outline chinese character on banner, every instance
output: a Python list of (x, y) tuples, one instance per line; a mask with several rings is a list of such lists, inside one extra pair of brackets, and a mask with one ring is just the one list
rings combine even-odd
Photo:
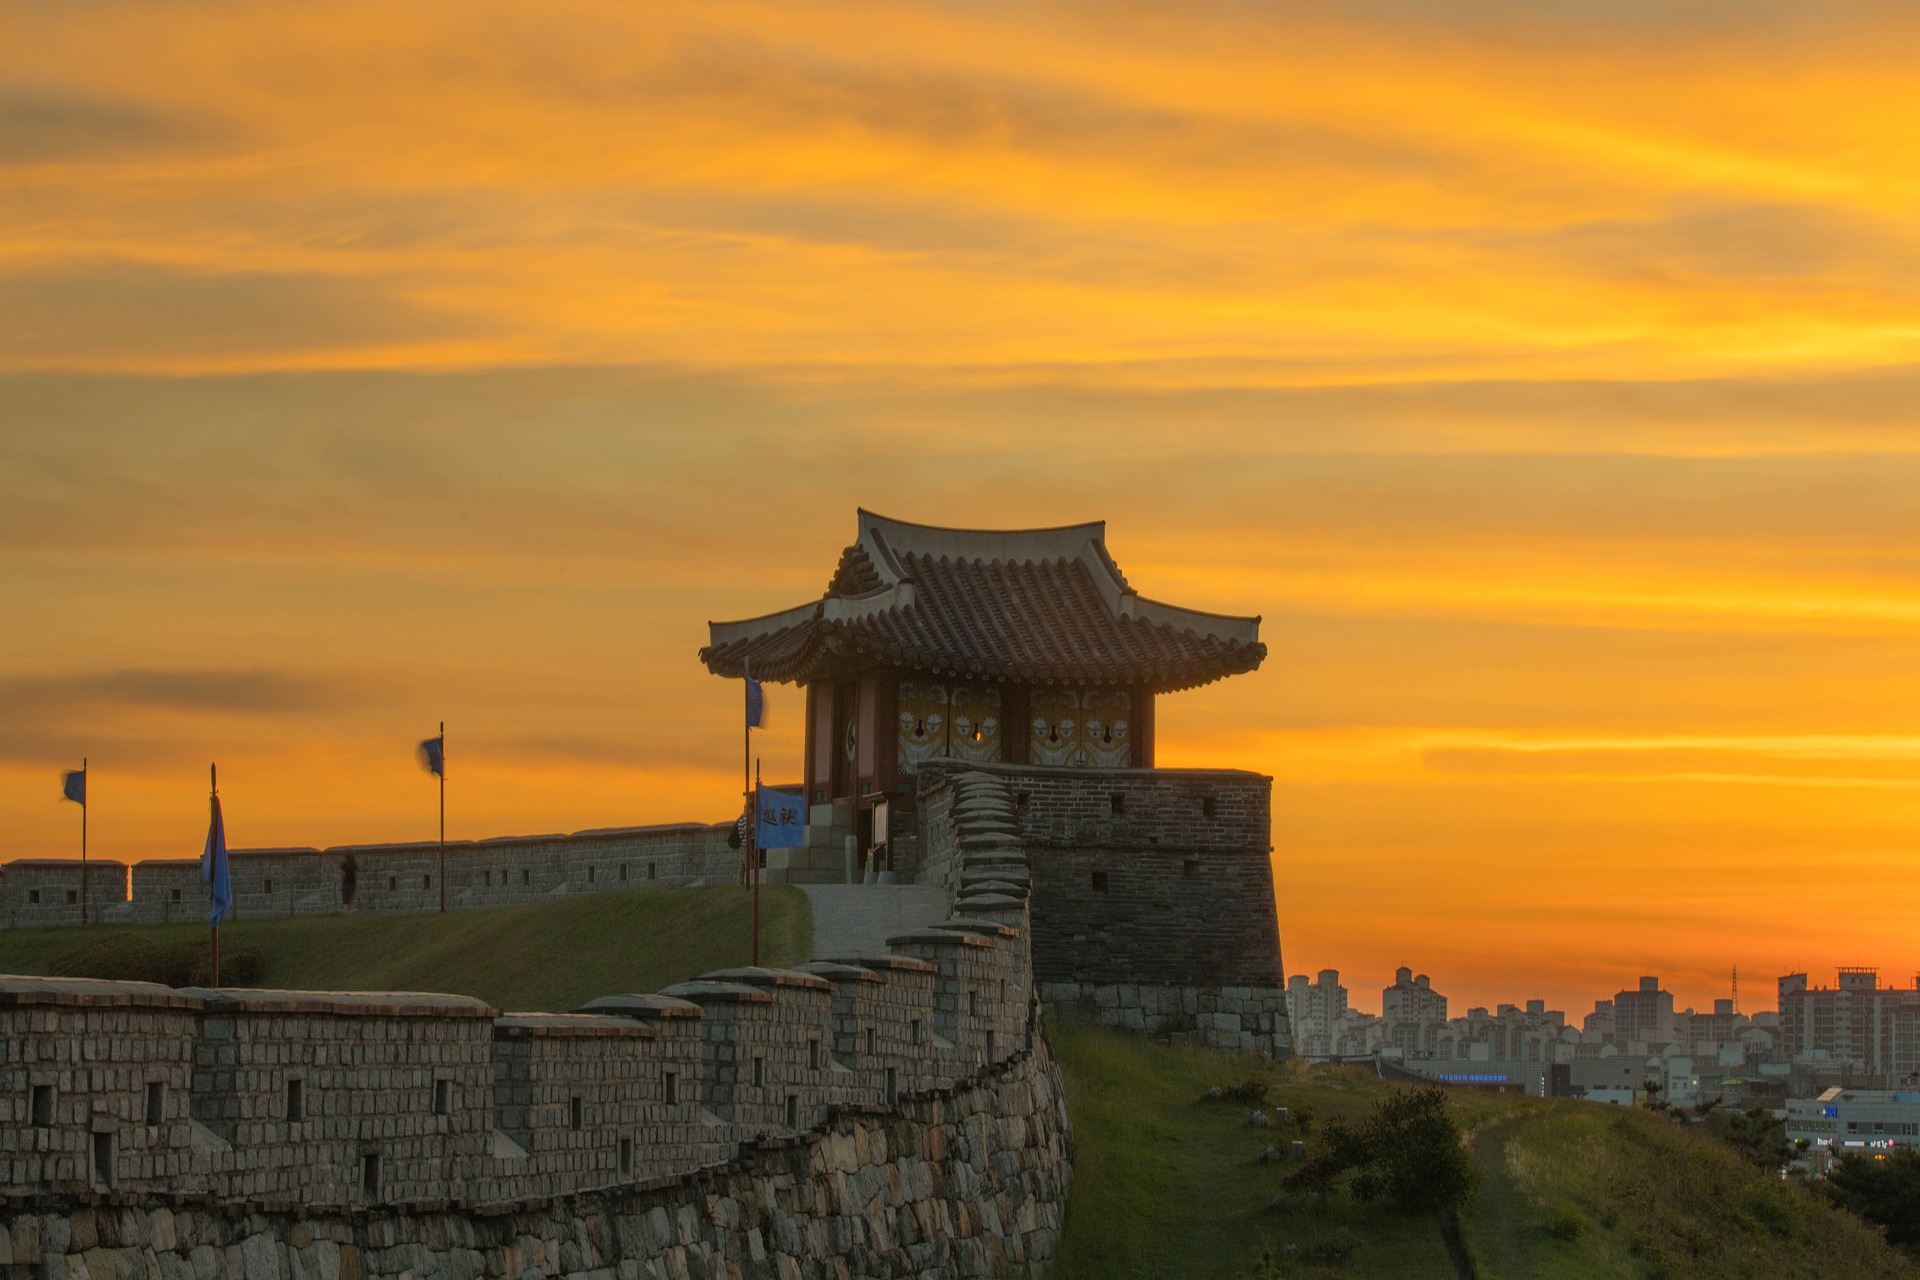
[(804, 846), (808, 812), (804, 796), (760, 786), (756, 806), (756, 829), (758, 847), (765, 849), (795, 848)]

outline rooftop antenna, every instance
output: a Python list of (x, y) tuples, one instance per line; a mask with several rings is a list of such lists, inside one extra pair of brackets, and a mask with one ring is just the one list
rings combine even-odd
[(1737, 963), (1732, 967), (1732, 988), (1731, 992), (1733, 1013), (1739, 1014), (1738, 975)]

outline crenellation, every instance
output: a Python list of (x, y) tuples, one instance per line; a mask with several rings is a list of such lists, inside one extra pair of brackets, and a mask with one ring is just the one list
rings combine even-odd
[[(446, 843), (444, 848), (448, 910), (530, 905), (581, 892), (736, 882), (739, 856), (727, 843), (732, 824), (671, 824)], [(229, 854), (235, 913), (244, 919), (339, 913), (408, 914), (439, 909), (442, 847), (437, 841), (310, 848), (234, 849)], [(201, 880), (198, 859), (157, 859), (132, 864), (97, 858), (87, 863), (87, 896), (92, 919), (119, 924), (175, 923), (206, 918), (208, 890)], [(81, 863), (67, 860), (29, 859), (0, 865), (0, 928), (80, 923)]]

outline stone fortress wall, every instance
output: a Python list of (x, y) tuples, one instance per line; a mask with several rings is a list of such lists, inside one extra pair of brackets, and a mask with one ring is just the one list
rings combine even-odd
[[(1103, 1024), (1194, 1039), (1218, 1047), (1284, 1055), (1291, 1051), (1270, 844), (1271, 778), (1240, 770), (1058, 769), (1003, 765), (968, 765), (970, 771), (1004, 781), (1015, 804), (1011, 834), (1031, 868), (1031, 925), (1036, 989), (1041, 999)], [(987, 837), (946, 821), (954, 800), (923, 780), (921, 801), (928, 818), (915, 872), (920, 880), (959, 889), (988, 887), (993, 870), (978, 861)], [(937, 779), (942, 765), (921, 768)]]
[(49, 1275), (360, 1280), (374, 1276), (571, 1274), (605, 1280), (702, 1275), (987, 1275), (1025, 1272), (1052, 1255), (1072, 1168), (1064, 1101), (1037, 1022), (1026, 865), (1006, 780), (960, 773), (945, 778), (935, 843), (957, 850), (952, 919), (889, 939), (885, 954), (825, 958), (793, 970), (727, 969), (655, 994), (605, 996), (570, 1014), (505, 1014), (471, 998), (412, 994), (204, 990), (52, 978), (0, 978), (0, 1266)]
[[(646, 826), (446, 843), (447, 899), (449, 909), (520, 906), (602, 889), (738, 883), (740, 852), (728, 846), (731, 823)], [(405, 914), (438, 910), (440, 846), (435, 842), (286, 849), (237, 849), (229, 852), (235, 916), (246, 919), (343, 912)], [(197, 858), (141, 861), (130, 868), (123, 861), (95, 858), (89, 860), (86, 888), (90, 918), (103, 923), (144, 924), (205, 920), (208, 904)], [(0, 865), (0, 928), (80, 923), (81, 866), (77, 860), (30, 859)]]
[[(727, 1276), (999, 1275), (1028, 1273), (1052, 1257), (1071, 1175), (1071, 1141), (1058, 1076), (1037, 1026), (1043, 1001), (1075, 1006), (1099, 1021), (1280, 1055), (1288, 1050), (1268, 842), (1270, 779), (1237, 771), (1073, 770), (971, 765), (925, 768), (916, 831), (899, 869), (952, 895), (947, 922), (890, 938), (885, 953), (827, 957), (792, 970), (726, 969), (658, 993), (606, 995), (571, 1013), (507, 1013), (452, 995), (186, 989), (56, 978), (0, 978), (0, 1274), (278, 1280), (564, 1275), (590, 1280)], [(692, 826), (472, 844), (463, 850), (464, 889), (535, 896), (629, 883), (649, 853), (655, 883), (688, 883), (704, 865), (730, 881), (738, 862), (722, 828)], [(436, 865), (436, 845), (236, 856), (236, 897), (325, 903), (330, 871), (353, 865), (361, 892), (430, 910), (435, 897), (402, 878)], [(287, 868), (321, 869), (283, 888)]]

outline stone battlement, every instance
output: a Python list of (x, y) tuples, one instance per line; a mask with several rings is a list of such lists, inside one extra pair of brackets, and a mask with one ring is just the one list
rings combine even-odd
[[(1270, 825), (1271, 778), (1239, 770), (1064, 769), (998, 764), (960, 766), (929, 761), (921, 776), (922, 831), (915, 872), (922, 882), (949, 885), (966, 901), (994, 902), (1030, 890), (1033, 980), (1040, 999), (1102, 1024), (1196, 1040), (1213, 1046), (1285, 1056), (1291, 1047), (1271, 860)], [(947, 777), (990, 779), (1007, 789), (1012, 814), (997, 821), (976, 813)]]
[[(416, 993), (211, 990), (58, 978), (0, 978), (0, 1264), (193, 1280), (549, 1274), (593, 1280), (700, 1275), (1032, 1275), (1053, 1256), (1071, 1173), (1071, 1138), (1057, 1071), (1038, 1029), (1042, 1001), (1072, 1006), (1103, 1022), (1280, 1055), (1288, 1049), (1267, 831), (1270, 780), (1235, 771), (1081, 770), (933, 765), (919, 779), (918, 820), (901, 869), (950, 893), (950, 919), (888, 938), (885, 951), (824, 957), (794, 969), (726, 968), (659, 992), (605, 995), (570, 1013), (507, 1013), (470, 998)], [(450, 847), (448, 868), (483, 896), (503, 869), (528, 873), (518, 890), (614, 886), (651, 850), (656, 884), (711, 863), (729, 880), (738, 862), (724, 829), (680, 826)], [(331, 874), (352, 867), (360, 885), (388, 876), (406, 899), (406, 868), (431, 864), (436, 846), (236, 854), (235, 887), (304, 866), (320, 903)], [(136, 866), (141, 875), (195, 873), (191, 862)]]
[[(728, 845), (732, 824), (655, 825), (446, 843), (447, 907), (457, 910), (530, 905), (577, 893), (609, 889), (737, 883), (740, 853)], [(440, 851), (438, 842), (336, 846), (332, 848), (234, 849), (229, 856), (235, 915), (243, 920), (339, 912), (409, 914), (438, 910)], [(207, 889), (200, 879), (198, 858), (126, 862), (96, 858), (88, 861), (86, 889), (90, 919), (107, 924), (146, 924), (204, 920), (207, 912)], [(76, 860), (26, 859), (0, 865), (0, 927), (80, 924), (81, 864)]]
[[(798, 969), (727, 968), (654, 994), (603, 996), (571, 1014), (503, 1012), (472, 998), (431, 994), (170, 988), (148, 983), (36, 977), (0, 977), (0, 1201), (82, 1196), (342, 1212), (386, 1204), (514, 1207), (686, 1175), (733, 1161), (744, 1146), (820, 1132), (843, 1111), (892, 1111), (904, 1100), (945, 1091), (1029, 1052), (1034, 1011), (1024, 869), (1010, 869), (991, 903), (961, 894), (951, 921), (891, 938), (885, 955), (825, 958)], [(958, 841), (1013, 807), (1003, 783), (961, 778), (971, 810), (953, 823)]]

